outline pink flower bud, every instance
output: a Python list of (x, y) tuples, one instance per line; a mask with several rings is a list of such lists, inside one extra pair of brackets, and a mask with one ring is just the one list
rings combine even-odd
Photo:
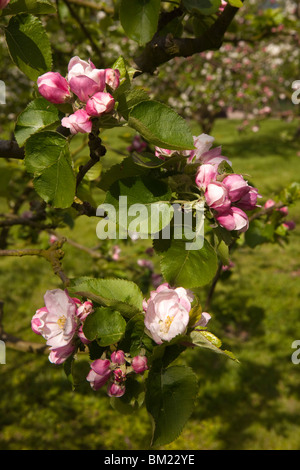
[(147, 357), (145, 356), (136, 356), (132, 359), (132, 363), (131, 364), (135, 372), (139, 374), (144, 372), (144, 371), (148, 369), (147, 362)]
[(41, 307), (43, 308), (38, 309), (32, 318), (31, 322), (31, 326), (32, 330), (35, 334), (41, 335), (42, 333), (42, 329), (45, 323), (45, 319), (47, 314), (48, 314), (48, 311), (46, 307)]
[(125, 391), (125, 387), (126, 386), (113, 383), (108, 386), (108, 388), (107, 393), (109, 397), (120, 397), (124, 395)]
[(284, 227), (288, 230), (294, 230), (296, 226), (295, 222), (293, 221), (285, 221), (283, 224)]
[(257, 204), (257, 200), (260, 196), (261, 197), (258, 193), (258, 192), (257, 188), (250, 187), (250, 190), (236, 203), (239, 208), (245, 210), (252, 210), (259, 206)]
[(83, 325), (80, 325), (80, 326), (77, 333), (78, 334), (78, 338), (80, 339), (83, 344), (89, 344), (91, 341), (87, 339), (83, 331)]
[(75, 56), (70, 61), (68, 65), (68, 80), (70, 88), (75, 95), (83, 102), (86, 102), (93, 95), (98, 92), (103, 92), (105, 87), (105, 69), (96, 69), (95, 65), (89, 60), (88, 62), (80, 59), (79, 57)]
[(114, 107), (115, 103), (114, 99), (109, 93), (99, 92), (93, 95), (90, 99), (88, 99), (86, 106), (86, 111), (90, 116), (94, 116), (96, 117), (101, 115), (102, 114), (110, 112)]
[(68, 100), (71, 96), (68, 83), (66, 79), (56, 72), (48, 72), (37, 78), (38, 92), (47, 100), (52, 103), (57, 104), (63, 103)]
[(249, 221), (247, 215), (240, 209), (236, 207), (232, 207), (227, 211), (220, 214), (215, 218), (221, 226), (230, 231), (235, 230), (239, 231), (244, 232), (248, 229), (249, 225)]
[(11, 0), (0, 0), (0, 10), (4, 9), (8, 4), (10, 1)]
[(111, 355), (111, 361), (114, 363), (121, 365), (125, 363), (125, 355), (123, 351), (121, 350), (117, 350), (119, 351), (114, 351)]
[(194, 327), (199, 326), (205, 327), (211, 318), (211, 316), (210, 314), (206, 312), (202, 312), (200, 320), (194, 325)]
[(77, 317), (82, 321), (84, 321), (89, 314), (93, 312), (93, 306), (92, 302), (88, 301), (83, 302), (85, 303), (79, 304), (79, 305), (76, 312)]
[(223, 179), (223, 183), (226, 187), (228, 189), (228, 193), (229, 197), (232, 202), (235, 202), (241, 199), (246, 194), (247, 194), (250, 189), (250, 187), (248, 184), (241, 175), (233, 174), (229, 175)]
[(282, 213), (284, 215), (288, 215), (288, 208), (289, 207), (285, 206), (283, 207), (282, 207), (278, 209), (280, 213)]
[(119, 70), (115, 69), (113, 69), (107, 68), (109, 69), (105, 69), (105, 81), (108, 86), (113, 90), (114, 90), (117, 88), (118, 88), (120, 81), (120, 74)]
[(195, 180), (198, 187), (203, 190), (206, 190), (208, 184), (216, 180), (217, 174), (218, 174), (217, 169), (214, 165), (208, 164), (202, 164), (198, 169), (196, 176), (196, 180)]
[(226, 188), (222, 183), (216, 182), (215, 183), (211, 183), (207, 186), (205, 194), (205, 198), (208, 205), (210, 207), (214, 209), (220, 209), (225, 210), (230, 207), (230, 201), (228, 197), (228, 192)]
[(53, 348), (50, 353), (49, 356), (49, 360), (50, 362), (58, 365), (63, 363), (69, 356), (73, 354), (75, 350), (75, 346), (70, 343), (70, 344), (67, 345), (63, 347), (57, 348)]
[(104, 360), (100, 359), (96, 359), (91, 365), (91, 369), (86, 378), (90, 383), (92, 389), (97, 390), (100, 388), (107, 382), (111, 375), (110, 365), (110, 361), (107, 359)]
[(275, 206), (275, 201), (271, 199), (268, 199), (264, 205), (264, 208), (267, 209), (268, 209)]
[(71, 134), (84, 133), (90, 133), (92, 130), (92, 122), (90, 121), (90, 117), (84, 109), (80, 109), (75, 112), (75, 113), (70, 115), (70, 116), (63, 118), (61, 122), (62, 126), (70, 129)]

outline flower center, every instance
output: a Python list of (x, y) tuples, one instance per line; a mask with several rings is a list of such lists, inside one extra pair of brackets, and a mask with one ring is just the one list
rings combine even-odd
[(57, 321), (57, 323), (61, 329), (63, 329), (65, 325), (66, 321), (66, 318), (63, 314)]
[(171, 325), (174, 318), (174, 316), (171, 317), (168, 315), (165, 320), (160, 322), (160, 328), (161, 332), (166, 333), (168, 333), (169, 330)]

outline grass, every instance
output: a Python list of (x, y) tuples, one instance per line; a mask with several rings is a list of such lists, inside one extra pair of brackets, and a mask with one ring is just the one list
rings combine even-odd
[[(300, 216), (299, 203), (290, 209), (290, 216), (298, 225), (290, 235), (290, 242), (285, 248), (264, 244), (252, 250), (242, 246), (233, 256), (235, 265), (228, 280), (218, 283), (210, 310), (212, 317), (209, 329), (223, 340), (223, 347), (232, 350), (240, 360), (239, 364), (205, 350), (189, 351), (184, 356), (184, 360), (197, 373), (199, 380), (199, 391), (194, 412), (180, 437), (164, 449), (221, 450), (298, 450), (300, 445), (300, 366), (291, 362), (293, 340), (300, 339)], [(104, 391), (93, 392), (85, 380), (80, 383), (76, 392), (72, 391), (61, 367), (51, 365), (46, 357), (9, 350), (7, 352), (6, 365), (0, 365), (0, 450), (33, 449), (37, 450), (148, 449), (151, 436), (151, 422), (146, 412), (141, 410), (133, 415), (121, 415), (111, 408)], [(258, 134), (248, 133), (238, 134), (235, 121), (219, 120), (213, 132), (217, 143), (222, 145), (223, 153), (232, 160), (234, 171), (249, 174), (249, 179), (259, 188), (264, 200), (274, 195), (291, 182), (300, 180), (300, 161), (298, 144), (289, 140), (296, 126), (278, 121), (266, 121)], [(5, 302), (4, 326), (7, 332), (31, 341), (39, 341), (30, 328), (30, 320), (37, 307), (42, 306), (44, 290), (60, 286), (58, 279), (52, 273), (44, 260), (33, 258), (10, 259), (1, 258), (0, 296)], [(141, 281), (143, 288), (143, 273), (136, 268), (136, 258), (144, 256), (145, 246), (136, 243), (122, 246), (123, 261), (105, 266), (67, 244), (63, 266), (70, 277), (99, 274), (104, 270), (123, 277), (125, 263), (130, 262), (129, 278)], [(75, 228), (61, 231), (68, 236), (91, 247), (97, 244), (95, 221), (83, 217), (76, 223)], [(88, 371), (88, 361), (81, 355), (76, 366), (78, 373)], [(119, 158), (115, 152), (110, 152), (105, 159), (106, 167)], [(114, 141), (114, 148), (126, 148), (121, 139)], [(40, 242), (47, 244), (46, 236)], [(195, 125), (194, 132), (200, 133)]]

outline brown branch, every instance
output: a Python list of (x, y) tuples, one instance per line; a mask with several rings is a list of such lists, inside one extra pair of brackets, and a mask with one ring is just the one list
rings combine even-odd
[(139, 75), (146, 72), (153, 74), (157, 67), (170, 60), (175, 57), (188, 57), (198, 53), (210, 50), (216, 50), (221, 47), (225, 33), (230, 25), (239, 9), (227, 4), (222, 13), (212, 25), (202, 36), (194, 38), (176, 38), (169, 34), (166, 36), (160, 36), (157, 32), (153, 38), (146, 46), (141, 55), (134, 60), (139, 70), (136, 75)]
[(45, 259), (51, 264), (54, 274), (58, 275), (66, 288), (69, 285), (70, 281), (63, 271), (61, 264), (61, 260), (65, 254), (61, 249), (66, 240), (67, 239), (63, 238), (61, 240), (54, 243), (47, 249), (38, 249), (32, 248), (26, 249), (0, 250), (0, 256), (15, 256), (19, 257), (28, 256), (39, 256)]

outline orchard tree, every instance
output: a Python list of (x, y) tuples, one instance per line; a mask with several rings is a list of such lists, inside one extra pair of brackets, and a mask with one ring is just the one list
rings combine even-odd
[[(252, 247), (262, 243), (285, 243), (292, 225), (286, 220), (287, 206), (299, 198), (299, 185), (293, 184), (272, 200), (260, 205), (260, 191), (242, 175), (235, 173), (229, 156), (224, 156), (221, 147), (215, 146), (213, 136), (204, 133), (194, 137), (185, 118), (138, 83), (172, 60), (192, 57), (197, 54), (209, 64), (210, 51), (220, 49), (227, 31), (243, 6), (242, 1), (186, 0), (171, 2), (128, 0), (95, 3), (89, 1), (1, 0), (1, 27), (5, 35), (6, 65), (11, 59), (14, 77), (20, 77), (20, 95), (23, 101), (29, 89), (28, 103), (14, 117), (14, 109), (3, 127), (4, 140), (0, 142), (1, 174), (1, 195), (7, 198), (10, 211), (1, 217), (0, 256), (36, 256), (44, 258), (58, 277), (57, 287), (41, 293), (41, 307), (28, 318), (28, 325), (45, 343), (27, 344), (29, 350), (46, 350), (51, 363), (63, 366), (71, 382), (78, 352), (86, 353), (90, 361), (90, 370), (86, 378), (94, 392), (105, 387), (115, 409), (128, 412), (145, 405), (154, 422), (152, 445), (159, 446), (170, 442), (178, 436), (191, 415), (198, 388), (197, 377), (189, 367), (173, 363), (187, 349), (207, 348), (237, 362), (233, 353), (222, 348), (221, 340), (215, 336), (209, 301), (224, 266), (230, 266), (230, 253), (244, 243)], [(71, 278), (63, 267), (63, 245), (69, 242), (82, 249), (77, 242), (58, 236), (57, 231), (83, 216), (94, 218), (102, 252), (86, 248), (91, 258), (119, 262), (121, 240), (152, 239), (152, 252), (160, 259), (161, 273), (154, 273), (150, 261), (139, 260), (139, 266), (147, 266), (153, 275), (148, 290), (125, 276), (104, 275), (91, 277), (83, 270), (80, 278)], [(102, 134), (106, 129), (129, 128), (136, 135), (122, 160), (101, 173), (101, 163), (111, 142), (104, 145)], [(82, 136), (81, 146), (88, 149), (90, 155), (82, 162), (71, 149), (74, 139)], [(104, 202), (97, 207), (93, 193), (99, 188), (105, 193)], [(208, 304), (201, 306), (199, 292), (209, 288)], [(45, 232), (51, 236), (47, 247), (40, 248), (39, 238)], [(187, 32), (190, 22), (204, 24), (204, 28)], [(10, 337), (1, 326), (1, 338), (9, 344)], [(17, 98), (18, 90), (8, 91), (7, 96)], [(11, 231), (15, 227), (23, 227), (22, 233)], [(187, 76), (190, 88), (194, 81)], [(231, 52), (224, 46), (221, 53)], [(26, 342), (19, 343), (26, 350)], [(29, 210), (22, 210), (29, 203)]]

